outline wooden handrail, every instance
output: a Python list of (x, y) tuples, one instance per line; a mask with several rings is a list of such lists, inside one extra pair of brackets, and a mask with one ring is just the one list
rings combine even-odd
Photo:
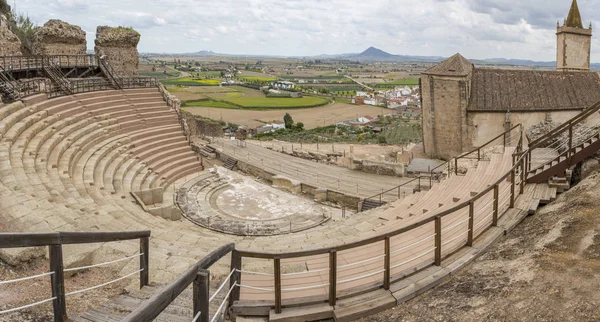
[(137, 322), (141, 322), (152, 321), (192, 283), (200, 270), (206, 269), (223, 257), (227, 255), (235, 249), (234, 244), (227, 244), (215, 250), (206, 256), (187, 270), (178, 278), (165, 287), (158, 293), (154, 294), (151, 298), (143, 302), (142, 304), (123, 319), (120, 321)]
[[(471, 202), (475, 202), (483, 197), (488, 193), (493, 190), (495, 186), (506, 180), (517, 168), (521, 166), (521, 161), (525, 156), (521, 156), (512, 168), (503, 175), (498, 180), (476, 195), (465, 201), (451, 208), (432, 215), (420, 221), (391, 232), (375, 236), (362, 240), (342, 245), (318, 249), (284, 253), (268, 252), (257, 252), (241, 250), (235, 250), (243, 257), (266, 259), (273, 259), (276, 257), (283, 259), (287, 259), (300, 257), (311, 256), (326, 254), (332, 251), (341, 251), (359, 247), (383, 241), (388, 237), (393, 237), (430, 223), (434, 221), (436, 217), (442, 218), (464, 208), (469, 206)], [(520, 126), (520, 124), (511, 129), (511, 131)], [(500, 138), (503, 135), (500, 135), (493, 140)]]

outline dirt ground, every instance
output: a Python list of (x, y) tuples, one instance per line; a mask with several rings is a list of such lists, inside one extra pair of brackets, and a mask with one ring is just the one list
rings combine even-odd
[(283, 122), (283, 116), (288, 112), (293, 118), (294, 122), (302, 122), (308, 130), (319, 126), (330, 125), (340, 121), (356, 119), (360, 116), (368, 115), (373, 116), (389, 114), (393, 112), (385, 108), (370, 106), (336, 103), (318, 108), (302, 109), (280, 110), (267, 110), (257, 111), (200, 107), (184, 108), (192, 114), (242, 125), (246, 125), (250, 127), (258, 127), (270, 121), (274, 121)]
[(492, 247), (490, 251), (465, 268), (445, 284), (391, 310), (362, 319), (361, 322), (385, 321), (600, 321), (600, 197), (600, 171), (594, 174), (569, 191), (559, 196), (557, 201), (543, 208), (534, 216), (528, 217), (514, 230)]
[[(0, 310), (18, 307), (46, 299), (51, 297), (50, 276), (38, 278), (4, 285), (0, 286)], [(138, 275), (133, 276), (106, 286), (82, 293), (72, 295), (67, 297), (67, 311), (70, 315), (86, 311), (91, 307), (97, 307), (133, 287), (137, 287)], [(65, 276), (65, 292), (69, 292), (87, 288), (116, 279), (125, 274), (103, 267), (85, 270), (71, 277)], [(49, 271), (49, 261), (43, 257), (16, 267), (12, 267), (0, 262), (0, 281), (13, 279), (40, 274)], [(45, 322), (53, 321), (52, 303), (48, 302), (43, 304), (12, 313), (0, 315), (0, 322), (24, 321)]]

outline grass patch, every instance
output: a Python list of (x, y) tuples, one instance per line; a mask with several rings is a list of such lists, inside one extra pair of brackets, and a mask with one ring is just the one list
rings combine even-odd
[(263, 76), (238, 76), (238, 78), (244, 81), (251, 82), (253, 81), (258, 82), (267, 82), (276, 81), (277, 79), (275, 78)]
[(185, 78), (181, 78), (170, 80), (162, 80), (163, 85), (171, 85), (192, 86), (218, 86), (221, 82), (221, 80), (217, 79), (195, 79), (188, 77), (183, 77)]
[(374, 84), (375, 87), (383, 87), (404, 86), (414, 86), (419, 85), (419, 78), (408, 78), (406, 79), (402, 79), (391, 82), (381, 83)]
[(230, 109), (239, 109), (239, 107), (230, 104), (226, 102), (218, 101), (204, 99), (202, 100), (186, 101), (182, 103), (182, 107), (186, 108), (201, 107), (223, 108)]
[(271, 98), (249, 97), (227, 98), (227, 101), (244, 108), (259, 109), (263, 108), (267, 109), (288, 108), (307, 108), (321, 106), (326, 104), (330, 101), (324, 98), (307, 96), (302, 98)]
[(334, 98), (333, 100), (338, 103), (352, 104), (351, 103), (353, 102), (349, 99), (339, 98)]

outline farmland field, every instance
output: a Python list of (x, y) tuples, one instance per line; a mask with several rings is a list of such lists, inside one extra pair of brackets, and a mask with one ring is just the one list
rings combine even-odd
[(227, 122), (253, 127), (257, 127), (271, 121), (283, 121), (283, 117), (286, 112), (291, 114), (295, 122), (303, 122), (307, 129), (334, 124), (341, 121), (355, 119), (361, 116), (369, 115), (374, 116), (391, 113), (391, 111), (385, 108), (370, 106), (339, 103), (313, 108), (306, 108), (291, 110), (248, 110), (202, 107), (186, 107), (185, 110), (195, 115), (216, 119), (221, 119)]
[(328, 100), (318, 97), (289, 98), (277, 98), (243, 97), (233, 97), (224, 99), (231, 103), (247, 108), (291, 108), (310, 107), (324, 105), (328, 103)]
[(254, 81), (261, 82), (266, 82), (275, 81), (278, 79), (266, 76), (251, 76), (241, 75), (243, 76), (238, 76), (239, 79), (250, 82)]
[(216, 86), (220, 84), (222, 80), (216, 79), (195, 79), (188, 77), (184, 77), (186, 78), (182, 78), (166, 80), (160, 81), (165, 85), (172, 85), (193, 86)]

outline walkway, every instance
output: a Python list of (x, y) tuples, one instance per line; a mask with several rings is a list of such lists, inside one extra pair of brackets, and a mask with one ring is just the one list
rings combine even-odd
[[(350, 195), (367, 198), (405, 183), (413, 179), (372, 174), (350, 170), (346, 168), (324, 164), (291, 156), (264, 148), (249, 142), (242, 147), (238, 145), (238, 141), (231, 141), (223, 139), (218, 139), (210, 145), (215, 149), (243, 162), (247, 163), (272, 173), (300, 181), (304, 183), (322, 188), (326, 188)], [(417, 183), (407, 185), (407, 189), (416, 187)]]

